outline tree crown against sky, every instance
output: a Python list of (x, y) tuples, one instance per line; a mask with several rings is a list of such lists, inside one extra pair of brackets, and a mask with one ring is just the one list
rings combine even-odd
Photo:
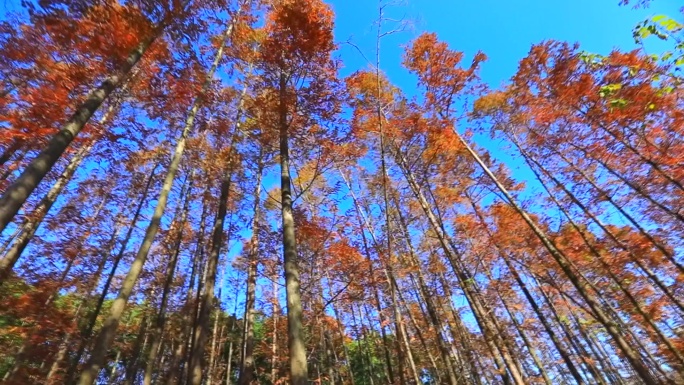
[(0, 20), (0, 292), (0, 381), (10, 384), (328, 384), (676, 384), (684, 380), (684, 120), (682, 92), (684, 61), (684, 12), (668, 1), (612, 2), (427, 2), (288, 0), (188, 0), (76, 1), (7, 1)]

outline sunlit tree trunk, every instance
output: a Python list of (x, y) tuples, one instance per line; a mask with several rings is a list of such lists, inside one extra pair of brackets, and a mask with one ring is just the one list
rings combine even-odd
[(661, 384), (662, 382), (653, 376), (637, 353), (630, 345), (609, 317), (603, 310), (596, 299), (589, 291), (584, 281), (575, 273), (566, 257), (553, 243), (546, 234), (516, 202), (505, 187), (496, 177), (466, 141), (454, 129), (455, 134), (465, 149), (478, 164), (503, 195), (512, 208), (521, 216), (554, 259), (558, 264), (596, 316), (598, 321), (604, 326), (621, 351), (644, 382), (649, 385)]
[(252, 233), (248, 257), (247, 285), (246, 289), (244, 319), (239, 377), (238, 381), (238, 385), (249, 385), (252, 381), (254, 377), (254, 332), (253, 327), (255, 312), (256, 278), (259, 259), (259, 226), (261, 186), (261, 181), (264, 167), (262, 158), (264, 149), (260, 149), (260, 152), (257, 166), (255, 186), (253, 197), (254, 202), (253, 211), (254, 215), (252, 221)]
[(448, 350), (447, 343), (444, 339), (442, 334), (443, 330), (443, 325), (437, 312), (430, 293), (424, 276), (422, 267), (417, 258), (411, 241), (407, 223), (396, 199), (395, 198), (394, 202), (397, 209), (396, 212), (401, 228), (401, 233), (406, 243), (409, 252), (408, 259), (408, 266), (415, 270), (417, 275), (421, 298), (425, 304), (430, 321), (435, 329), (435, 336), (439, 348), (440, 354), (446, 370), (450, 385), (457, 385), (459, 382), (456, 375), (456, 371), (453, 364)]
[(307, 385), (308, 381), (307, 359), (302, 320), (302, 311), (298, 259), (296, 247), (295, 226), (292, 208), (292, 198), (290, 174), (288, 119), (287, 107), (285, 103), (287, 85), (285, 75), (281, 73), (280, 85), (279, 128), (280, 142), (280, 168), (282, 219), (284, 268), (285, 274), (288, 322), (288, 339), (290, 370), (290, 384), (295, 385)]
[[(671, 289), (663, 282), (661, 278), (646, 265), (643, 263), (642, 259), (621, 241), (617, 237), (614, 232), (607, 228), (605, 224), (584, 204), (563, 184), (551, 173), (519, 145), (518, 141), (513, 137), (509, 136), (538, 180), (544, 185), (544, 182), (536, 169), (537, 169), (563, 191), (566, 196), (578, 207), (621, 249), (628, 253), (631, 259), (660, 290), (678, 307), (681, 312), (684, 312), (684, 303), (679, 297), (675, 296)], [(549, 190), (545, 187), (548, 192)]]
[(72, 116), (64, 125), (57, 134), (52, 137), (45, 148), (31, 162), (18, 179), (13, 182), (5, 191), (0, 199), (0, 233), (2, 233), (40, 182), (64, 153), (74, 139), (113, 91), (121, 86), (130, 72), (158, 36), (162, 35), (165, 25), (156, 27), (150, 37), (144, 39), (128, 56), (121, 66), (115, 73), (111, 74), (96, 88), (92, 90), (81, 105), (76, 108)]
[[(148, 328), (149, 330), (149, 319), (148, 315), (149, 309), (144, 309), (145, 313), (141, 321), (138, 334), (134, 343), (132, 351), (133, 355), (127, 362), (125, 373), (124, 385), (132, 385), (135, 381), (139, 370), (140, 358), (147, 344), (149, 335)], [(153, 291), (152, 295), (154, 295)]]
[[(33, 211), (29, 219), (22, 224), (20, 234), (14, 239), (11, 247), (0, 260), (0, 285), (5, 280), (42, 223), (44, 219), (61, 193), (67, 185), (82, 162), (88, 155), (97, 141), (93, 138), (83, 145), (70, 160), (68, 164), (45, 196), (41, 200)], [(106, 123), (114, 112), (115, 105), (113, 103), (98, 123), (102, 125)]]
[(95, 327), (96, 322), (110, 288), (118, 267), (123, 257), (134, 230), (139, 217), (146, 202), (158, 164), (157, 164), (150, 173), (141, 197), (139, 201), (126, 234), (117, 254), (114, 259), (112, 266), (97, 301), (95, 308), (90, 315), (86, 324), (85, 331), (82, 335), (77, 352), (70, 364), (66, 377), (66, 381), (72, 381), (82, 357), (83, 353), (90, 342), (90, 338)]
[(393, 384), (395, 379), (393, 365), (391, 357), (389, 342), (385, 329), (385, 320), (382, 308), (382, 304), (377, 283), (375, 279), (374, 263), (371, 256), (370, 248), (366, 234), (366, 228), (368, 228), (372, 240), (376, 247), (380, 246), (370, 226), (350, 183), (347, 179), (343, 172), (339, 171), (346, 185), (354, 203), (355, 211), (359, 225), (359, 232), (361, 236), (363, 251), (368, 263), (370, 276), (373, 281), (373, 286), (372, 291), (374, 298), (380, 324), (380, 332), (383, 344), (383, 348), (386, 374), (389, 382)]
[(180, 217), (176, 223), (178, 223), (178, 233), (175, 240), (171, 258), (166, 267), (164, 284), (161, 297), (150, 338), (150, 348), (148, 352), (143, 378), (144, 385), (150, 385), (152, 382), (152, 377), (161, 345), (161, 340), (166, 320), (166, 309), (178, 261), (183, 234), (183, 230), (187, 219), (191, 197), (194, 172), (191, 172), (183, 187), (181, 197), (185, 196), (185, 202), (180, 210)]
[(280, 309), (278, 296), (279, 290), (277, 275), (275, 269), (271, 278), (273, 283), (272, 289), (273, 293), (272, 304), (273, 332), (272, 333), (271, 349), (270, 376), (271, 384), (275, 384), (277, 380), (278, 370), (278, 341), (277, 337), (278, 333), (277, 329), (278, 323), (278, 319), (280, 315)]
[(210, 332), (210, 317), (214, 307), (214, 298), (217, 270), (223, 236), (224, 224), (226, 215), (232, 175), (232, 165), (229, 164), (222, 179), (218, 210), (212, 232), (211, 247), (206, 266), (204, 289), (202, 293), (197, 324), (198, 322), (198, 330), (194, 337), (190, 359), (190, 368), (188, 384), (195, 385), (201, 384), (206, 365), (204, 361), (204, 355), (206, 344), (208, 340)]
[[(178, 346), (174, 354), (164, 381), (165, 385), (174, 385), (177, 383), (183, 383), (182, 379), (187, 370), (182, 370), (183, 363), (187, 363), (187, 354), (191, 342), (197, 314), (197, 297), (195, 291), (195, 282), (202, 263), (201, 252), (204, 240), (206, 218), (208, 211), (207, 195), (205, 191), (202, 203), (202, 211), (199, 222), (200, 226), (196, 241), (196, 247), (191, 258), (192, 264), (189, 282), (186, 294), (183, 315), (183, 321), (181, 324), (182, 331), (180, 336), (178, 336)], [(199, 282), (197, 291), (201, 288)]]
[(506, 347), (501, 336), (496, 333), (497, 329), (491, 318), (491, 314), (488, 310), (474, 287), (476, 283), (462, 266), (452, 241), (444, 231), (442, 226), (433, 212), (412, 173), (407, 167), (408, 163), (398, 148), (395, 152), (398, 163), (404, 175), (429, 222), (438, 239), (446, 257), (454, 272), (461, 286), (494, 359), (499, 370), (504, 372), (502, 378), (505, 383), (514, 383), (518, 385), (523, 385), (524, 381)]
[(126, 305), (140, 274), (160, 225), (171, 189), (182, 158), (188, 136), (193, 127), (195, 118), (202, 104), (204, 95), (207, 91), (222, 57), (225, 45), (232, 32), (232, 23), (223, 35), (222, 40), (200, 92), (196, 98), (188, 115), (182, 132), (175, 149), (152, 217), (139, 250), (125, 278), (118, 295), (114, 301), (110, 311), (96, 340), (93, 351), (79, 380), (79, 385), (89, 385), (93, 383), (106, 360), (106, 354), (114, 338), (120, 320)]

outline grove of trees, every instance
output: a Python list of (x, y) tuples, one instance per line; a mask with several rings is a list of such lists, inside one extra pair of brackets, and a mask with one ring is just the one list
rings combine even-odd
[[(394, 3), (378, 0), (373, 52), (360, 52), (368, 66), (343, 77), (340, 44), (334, 33), (334, 9), (322, 0), (27, 0), (0, 22), (0, 383), (13, 384), (371, 385), (684, 384), (684, 24), (661, 14), (634, 27), (636, 42), (658, 39), (668, 50), (657, 54), (639, 50), (591, 54), (576, 44), (550, 40), (533, 45), (510, 79), (498, 88), (486, 84), (479, 75), (487, 53), (468, 59), (433, 33), (420, 33), (405, 46), (401, 64), (418, 88), (406, 90), (394, 85), (383, 70), (382, 41), (403, 28), (385, 13)], [(502, 141), (520, 174), (490, 151), (485, 141)]]

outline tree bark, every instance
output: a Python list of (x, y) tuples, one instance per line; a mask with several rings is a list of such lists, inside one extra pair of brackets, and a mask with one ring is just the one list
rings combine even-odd
[(254, 333), (253, 326), (255, 313), (254, 308), (255, 302), (256, 278), (258, 266), (259, 236), (259, 226), (261, 183), (264, 165), (262, 159), (263, 149), (260, 149), (260, 153), (257, 168), (254, 196), (254, 203), (253, 210), (254, 216), (252, 222), (252, 235), (250, 243), (248, 262), (247, 282), (244, 317), (245, 317), (242, 340), (242, 344), (240, 366), (240, 372), (238, 380), (238, 385), (249, 385), (254, 378), (254, 358), (253, 354), (254, 346)]
[(288, 119), (287, 107), (285, 103), (287, 85), (285, 75), (281, 74), (280, 82), (279, 121), (281, 184), (281, 199), (283, 256), (286, 287), (288, 326), (288, 341), (290, 372), (290, 384), (295, 385), (308, 385), (308, 374), (304, 334), (299, 272), (294, 220), (292, 206), (292, 198), (290, 174)]
[(143, 40), (128, 56), (125, 62), (115, 73), (108, 76), (98, 87), (91, 91), (82, 104), (76, 108), (74, 113), (57, 134), (52, 137), (45, 148), (30, 163), (18, 179), (11, 184), (0, 198), (0, 233), (2, 233), (40, 182), (52, 168), (93, 115), (113, 91), (121, 86), (129, 73), (158, 36), (162, 33), (164, 26), (155, 29), (152, 36)]
[(71, 383), (84, 352), (89, 342), (97, 320), (105, 300), (119, 264), (123, 257), (128, 244), (132, 236), (137, 221), (146, 202), (155, 173), (159, 163), (157, 163), (151, 172), (147, 180), (142, 197), (140, 199), (122, 244), (114, 260), (106, 281), (102, 289), (95, 308), (90, 315), (85, 331), (82, 335), (77, 352), (70, 365), (65, 378), (65, 382)]
[(184, 127), (173, 154), (153, 215), (139, 250), (128, 272), (117, 297), (113, 303), (109, 315), (105, 321), (96, 341), (93, 352), (79, 380), (79, 385), (89, 385), (93, 383), (106, 359), (107, 351), (112, 343), (121, 317), (146, 260), (150, 249), (161, 224), (161, 218), (165, 210), (168, 198), (180, 164), (188, 136), (194, 124), (194, 120), (201, 106), (204, 95), (207, 91), (222, 57), (225, 45), (233, 29), (232, 21), (223, 35), (221, 44), (217, 51), (216, 55), (199, 94), (196, 98), (186, 120)]
[[(9, 275), (14, 266), (29, 243), (32, 239), (42, 222), (61, 193), (72, 178), (81, 163), (88, 155), (96, 143), (96, 139), (91, 139), (79, 149), (69, 162), (67, 166), (47, 193), (41, 200), (33, 211), (30, 218), (21, 226), (21, 233), (15, 238), (11, 247), (0, 260), (0, 285)], [(105, 124), (110, 118), (113, 113), (115, 107), (113, 103), (101, 119), (99, 124)]]
[(597, 317), (597, 319), (606, 329), (621, 351), (644, 382), (648, 385), (654, 385), (663, 383), (653, 376), (643, 362), (636, 351), (631, 347), (617, 328), (615, 324), (602, 309), (592, 294), (587, 290), (586, 285), (572, 269), (565, 255), (560, 250), (559, 251), (546, 234), (518, 204), (505, 187), (500, 182), (478, 155), (460, 135), (456, 130), (452, 130), (467, 151), (503, 195), (511, 206), (523, 219), (558, 264)]
[(212, 232), (212, 244), (206, 267), (204, 290), (201, 296), (201, 301), (197, 323), (199, 327), (197, 332), (194, 337), (190, 359), (190, 363), (188, 385), (201, 385), (205, 366), (204, 355), (206, 343), (209, 337), (210, 321), (211, 313), (214, 308), (214, 296), (218, 263), (222, 241), (225, 218), (227, 210), (227, 202), (231, 186), (232, 166), (229, 165), (222, 180), (218, 211)]
[(161, 345), (161, 340), (166, 320), (166, 309), (173, 279), (175, 275), (176, 266), (180, 252), (180, 248), (183, 236), (183, 230), (187, 219), (193, 182), (194, 172), (191, 172), (186, 185), (183, 186), (183, 190), (180, 195), (185, 197), (185, 202), (180, 214), (178, 233), (174, 245), (173, 253), (170, 260), (167, 265), (165, 273), (165, 279), (161, 299), (151, 334), (150, 348), (147, 357), (143, 380), (143, 385), (151, 385), (153, 372)]

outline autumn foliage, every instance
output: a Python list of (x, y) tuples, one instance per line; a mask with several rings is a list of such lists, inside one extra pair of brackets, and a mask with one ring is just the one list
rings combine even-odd
[[(642, 50), (589, 53), (577, 44), (550, 40), (533, 45), (505, 84), (495, 87), (482, 81), (481, 69), (496, 65), (481, 51), (469, 57), (433, 33), (419, 33), (405, 45), (401, 63), (412, 87), (395, 86), (379, 59), (361, 68), (345, 68), (333, 7), (321, 0), (29, 1), (0, 21), (0, 368), (0, 382), (10, 384), (349, 384), (353, 385), (414, 384), (482, 385), (487, 384), (678, 384), (684, 381), (684, 114), (682, 24), (662, 15), (635, 27), (637, 41), (653, 35), (674, 46), (669, 54), (651, 55)], [(375, 45), (379, 47), (384, 35), (386, 1), (380, 1)]]

